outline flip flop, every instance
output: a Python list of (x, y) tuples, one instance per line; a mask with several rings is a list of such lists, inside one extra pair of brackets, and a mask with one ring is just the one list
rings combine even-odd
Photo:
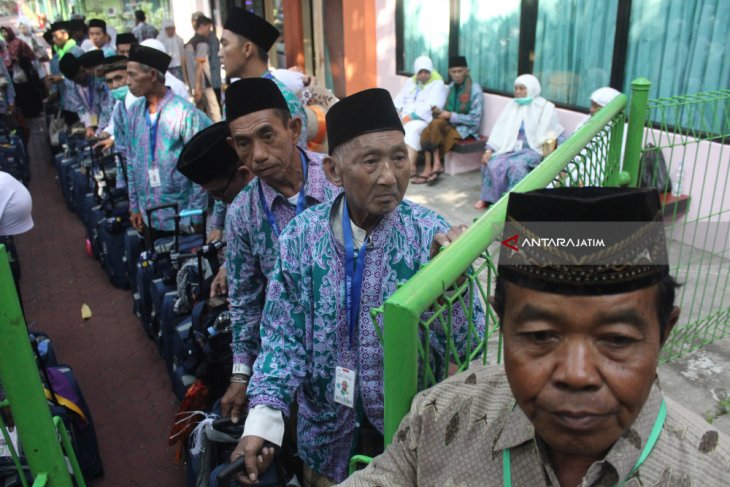
[(430, 176), (429, 177), (417, 175), (411, 179), (412, 184), (418, 184), (418, 185), (427, 183)]
[(429, 175), (426, 181), (427, 184), (430, 185), (434, 184), (439, 178), (441, 172), (434, 172), (430, 175)]

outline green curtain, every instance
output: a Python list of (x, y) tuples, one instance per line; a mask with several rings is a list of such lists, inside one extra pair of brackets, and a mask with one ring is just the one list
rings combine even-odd
[(588, 108), (590, 104), (590, 94), (596, 89), (608, 85), (610, 81), (617, 12), (619, 0), (540, 0), (538, 4), (538, 13), (533, 74), (540, 80), (542, 87), (542, 96), (551, 101)]
[(432, 59), (435, 69), (445, 77), (447, 73), (448, 57), (450, 0), (434, 0), (426, 2), (421, 0), (403, 0), (404, 24), (403, 40), (404, 56), (404, 71), (409, 72), (413, 71), (413, 64), (416, 58), (422, 55), (428, 56)]
[[(652, 82), (650, 98), (669, 97), (730, 88), (730, 58), (728, 51), (730, 44), (730, 8), (727, 0), (655, 0), (651, 2), (632, 1), (631, 19), (625, 75), (625, 91), (630, 90), (630, 82), (637, 77), (645, 77)], [(663, 122), (713, 133), (726, 133), (730, 128), (726, 115), (730, 107), (726, 103), (719, 107), (709, 103), (700, 110), (673, 110), (663, 115)]]
[(459, 42), (461, 54), (466, 56), (473, 79), (485, 89), (512, 93), (514, 80), (517, 76), (520, 22), (520, 0), (485, 1), (481, 0), (460, 0), (460, 21)]

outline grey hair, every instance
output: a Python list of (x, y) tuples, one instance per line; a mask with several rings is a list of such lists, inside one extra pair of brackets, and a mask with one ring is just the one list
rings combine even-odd
[(147, 73), (154, 69), (155, 69), (157, 75), (156, 80), (160, 83), (164, 85), (166, 80), (165, 79), (165, 75), (158, 70), (154, 68), (147, 65), (143, 64), (140, 63), (140, 68), (143, 72)]

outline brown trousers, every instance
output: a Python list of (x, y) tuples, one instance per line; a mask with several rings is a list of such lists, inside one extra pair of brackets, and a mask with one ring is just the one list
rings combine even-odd
[(420, 142), (424, 151), (432, 151), (439, 150), (442, 158), (453, 148), (455, 144), (461, 137), (458, 132), (447, 120), (441, 119), (434, 119), (422, 132)]

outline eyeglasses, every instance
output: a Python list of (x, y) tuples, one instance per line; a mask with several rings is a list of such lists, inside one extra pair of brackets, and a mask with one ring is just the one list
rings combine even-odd
[(213, 197), (221, 200), (225, 199), (225, 195), (230, 185), (233, 180), (237, 170), (235, 169), (231, 172), (225, 185), (222, 189), (208, 190), (208, 191)]

